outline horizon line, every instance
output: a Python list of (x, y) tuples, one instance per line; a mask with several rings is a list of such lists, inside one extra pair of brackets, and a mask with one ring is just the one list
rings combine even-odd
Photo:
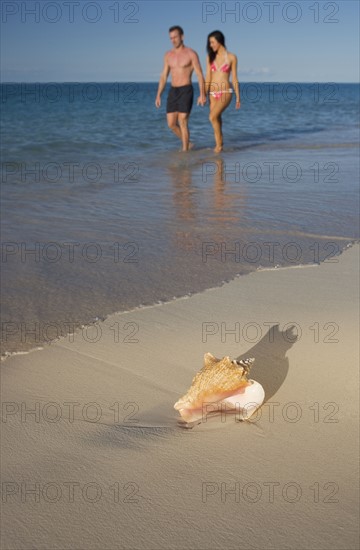
[[(129, 83), (158, 84), (159, 80), (144, 81), (126, 80), (80, 80), (76, 81), (70, 80), (60, 81), (48, 80), (44, 81), (40, 80), (32, 81), (18, 80), (20, 81), (8, 81), (0, 82), (1, 85), (6, 84), (70, 84), (93, 83), (109, 84), (120, 83)], [(325, 84), (360, 84), (360, 81), (347, 81), (323, 80), (305, 81), (283, 80), (284, 81), (276, 80), (272, 81), (268, 80), (246, 80), (239, 82), (239, 84), (246, 83), (265, 83), (274, 84), (278, 83), (308, 84), (320, 83)], [(197, 80), (192, 83), (197, 85)], [(171, 84), (170, 80), (167, 84)]]

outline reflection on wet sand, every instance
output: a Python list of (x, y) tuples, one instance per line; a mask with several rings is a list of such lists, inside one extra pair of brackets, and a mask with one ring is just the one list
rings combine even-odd
[(192, 173), (192, 167), (186, 163), (182, 164), (169, 164), (168, 169), (171, 183), (172, 183), (174, 204), (178, 220), (186, 220), (188, 221), (196, 219), (196, 206), (195, 197), (196, 191), (193, 186)]
[(197, 210), (196, 196), (197, 192), (193, 185), (192, 174), (192, 168), (185, 163), (179, 164), (169, 164), (168, 168), (169, 178), (171, 182), (173, 191), (173, 200), (175, 213), (176, 217), (174, 225), (174, 240), (176, 248), (190, 253), (196, 249), (196, 245), (192, 228), (194, 222), (196, 222)]
[[(241, 210), (245, 204), (244, 188), (239, 179), (239, 174), (235, 167), (226, 167), (226, 163), (223, 159), (219, 158), (211, 162), (216, 168), (213, 178), (213, 202), (214, 206), (213, 213), (213, 219), (219, 222), (230, 222), (232, 224), (241, 222), (240, 215)], [(235, 189), (229, 183), (234, 182), (238, 183), (237, 192), (231, 191), (231, 189)]]
[(245, 203), (244, 185), (239, 180), (239, 175), (233, 167), (227, 166), (225, 161), (218, 157), (212, 157), (208, 160), (196, 162), (176, 162), (168, 165), (169, 178), (172, 184), (175, 218), (175, 243), (178, 248), (188, 251), (201, 250), (201, 244), (204, 240), (223, 241), (234, 235), (236, 230), (236, 238), (241, 240), (241, 225)]

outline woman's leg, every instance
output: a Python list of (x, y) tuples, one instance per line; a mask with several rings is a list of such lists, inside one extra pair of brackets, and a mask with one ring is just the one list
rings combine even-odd
[(210, 110), (209, 119), (213, 127), (215, 140), (216, 145), (214, 151), (216, 152), (220, 152), (223, 146), (222, 123), (221, 115), (223, 111), (227, 108), (231, 101), (232, 97), (232, 93), (225, 93), (218, 99), (217, 99), (210, 95)]

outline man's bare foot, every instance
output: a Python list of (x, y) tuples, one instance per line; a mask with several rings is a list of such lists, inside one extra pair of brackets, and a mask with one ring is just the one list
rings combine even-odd
[(196, 145), (192, 142), (189, 142), (188, 149), (179, 149), (179, 152), (185, 152), (194, 148), (195, 146)]
[(214, 150), (215, 153), (218, 153), (222, 151), (223, 149), (223, 147), (221, 146), (216, 146)]

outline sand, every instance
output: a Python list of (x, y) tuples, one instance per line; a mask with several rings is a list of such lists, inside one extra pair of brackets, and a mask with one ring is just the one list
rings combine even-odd
[[(10, 356), (1, 366), (2, 387), (2, 549), (285, 549), (348, 550), (358, 548), (358, 361), (358, 272), (359, 246), (353, 246), (333, 261), (316, 266), (258, 271), (192, 297), (108, 317), (105, 321), (27, 355)], [(266, 401), (254, 420), (237, 423), (235, 415), (218, 415), (191, 429), (182, 428), (172, 404), (186, 392), (207, 351), (219, 357), (229, 355), (234, 358), (256, 357), (251, 377), (264, 385)]]

